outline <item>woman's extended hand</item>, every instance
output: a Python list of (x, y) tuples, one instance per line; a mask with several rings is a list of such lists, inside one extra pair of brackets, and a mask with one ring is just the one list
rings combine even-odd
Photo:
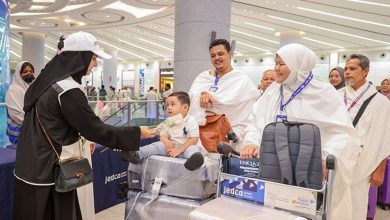
[(156, 131), (146, 126), (140, 126), (141, 136), (145, 138), (152, 138), (156, 135)]

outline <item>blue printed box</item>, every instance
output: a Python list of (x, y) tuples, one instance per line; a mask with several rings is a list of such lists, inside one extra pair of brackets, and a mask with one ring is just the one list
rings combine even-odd
[(252, 201), (258, 203), (264, 204), (264, 199), (265, 183), (262, 181), (239, 177), (235, 176), (221, 175), (220, 178), (220, 191), (222, 195), (233, 197), (239, 199), (247, 200)]

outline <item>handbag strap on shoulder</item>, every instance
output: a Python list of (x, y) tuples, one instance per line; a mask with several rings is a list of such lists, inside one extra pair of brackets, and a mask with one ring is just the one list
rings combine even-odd
[[(56, 150), (48, 134), (43, 126), (42, 122), (41, 121), (36, 107), (35, 106), (35, 110), (38, 121), (46, 137), (55, 153), (59, 161), (60, 164), (62, 162), (60, 158), (60, 156)], [(78, 141), (79, 145), (80, 145), (79, 139)], [(81, 154), (80, 157), (81, 159)]]

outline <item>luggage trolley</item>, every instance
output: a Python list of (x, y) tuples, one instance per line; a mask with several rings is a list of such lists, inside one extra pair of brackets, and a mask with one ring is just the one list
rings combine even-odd
[[(236, 175), (225, 173), (223, 164), (221, 161), (219, 173), (217, 191), (217, 199), (205, 204), (191, 212), (188, 219), (192, 220), (203, 219), (234, 219), (234, 215), (240, 216), (235, 212), (240, 212), (241, 217), (251, 219), (267, 219), (272, 216), (272, 220), (283, 219), (303, 219), (326, 220), (330, 205), (332, 194), (331, 187), (333, 182), (336, 158), (332, 155), (329, 155), (326, 160), (326, 167), (328, 170), (327, 177), (327, 181), (323, 181), (323, 187), (319, 190), (312, 189), (272, 182), (250, 177)], [(259, 211), (265, 213), (265, 215), (259, 215)], [(223, 208), (223, 213), (218, 210)]]

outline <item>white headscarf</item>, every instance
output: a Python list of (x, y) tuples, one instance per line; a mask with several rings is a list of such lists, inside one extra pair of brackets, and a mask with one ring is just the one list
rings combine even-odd
[(21, 124), (24, 118), (24, 113), (23, 109), (24, 103), (24, 97), (25, 93), (29, 86), (29, 84), (24, 81), (21, 76), (22, 69), (21, 71), (21, 69), (23, 64), (27, 62), (28, 61), (21, 61), (16, 65), (15, 72), (15, 73), (12, 81), (6, 94), (6, 104), (10, 117), (16, 122)]
[[(283, 114), (287, 116), (289, 121), (297, 121), (301, 122), (312, 123), (318, 126), (321, 132), (321, 136), (323, 159), (330, 154), (336, 155), (337, 160), (337, 169), (333, 191), (332, 210), (331, 219), (352, 219), (350, 188), (349, 188), (352, 172), (356, 162), (360, 149), (359, 137), (354, 129), (342, 98), (331, 84), (320, 80), (314, 77), (310, 82), (285, 108)], [(316, 65), (316, 57), (313, 51), (300, 44), (288, 44), (276, 52), (285, 63), (291, 71), (287, 79), (283, 83), (283, 89), (284, 102), (285, 104), (292, 94), (305, 80), (309, 76), (310, 72)], [(270, 123), (275, 121), (277, 113), (279, 114), (281, 96), (280, 91), (281, 84), (277, 83), (273, 83), (265, 92), (261, 98), (255, 103), (253, 112), (251, 117), (253, 124), (247, 127), (244, 141), (244, 145), (253, 144), (260, 146), (263, 131), (265, 126)]]

